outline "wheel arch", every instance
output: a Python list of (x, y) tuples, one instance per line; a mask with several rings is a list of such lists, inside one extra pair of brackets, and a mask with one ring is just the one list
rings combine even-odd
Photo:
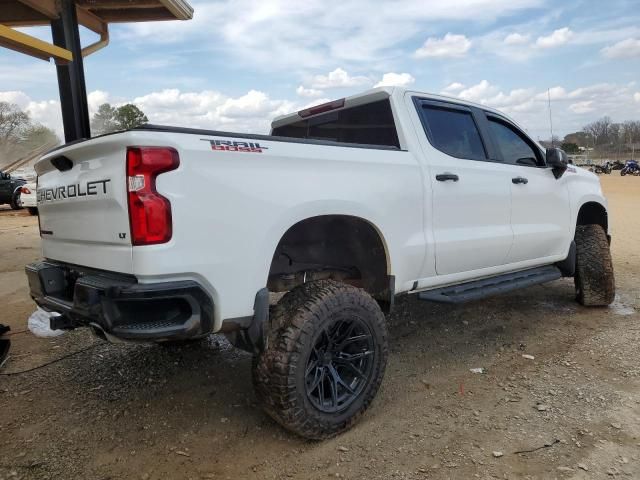
[(608, 234), (609, 228), (609, 223), (607, 207), (598, 201), (590, 200), (583, 203), (579, 208), (576, 220), (576, 226), (578, 225), (599, 224)]
[(380, 301), (390, 302), (393, 297), (393, 278), (391, 274), (391, 259), (388, 244), (383, 233), (376, 223), (360, 215), (345, 213), (324, 213), (315, 215), (301, 216), (283, 230), (273, 247), (268, 271), (267, 284), (270, 291), (286, 291), (306, 281), (322, 279), (335, 279), (363, 288)]

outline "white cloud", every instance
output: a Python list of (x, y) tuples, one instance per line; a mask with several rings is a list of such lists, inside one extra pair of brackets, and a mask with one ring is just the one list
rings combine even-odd
[(397, 49), (425, 31), (433, 30), (446, 22), (465, 22), (477, 24), (492, 22), (546, 4), (545, 0), (451, 0), (447, 1), (401, 0), (394, 2), (376, 2), (374, 8), (368, 0), (306, 0), (302, 2), (289, 2), (274, 0), (257, 1), (253, 0), (218, 1), (192, 0), (195, 11), (193, 20), (186, 22), (152, 22), (127, 25), (114, 30), (114, 42), (123, 36), (142, 45), (170, 43), (199, 45), (203, 52), (223, 55), (244, 68), (249, 64), (253, 68), (276, 70), (285, 68), (304, 69), (332, 68), (336, 64), (347, 65), (351, 62), (358, 62), (360, 67), (396, 58)]
[(447, 95), (454, 95), (459, 92), (465, 88), (465, 85), (461, 83), (457, 82), (453, 82), (444, 88), (441, 93)]
[(93, 116), (97, 111), (100, 105), (110, 102), (110, 95), (106, 92), (99, 90), (91, 91), (87, 96), (89, 111), (90, 116)]
[(255, 90), (251, 90), (246, 94), (237, 98), (229, 98), (217, 109), (217, 113), (223, 118), (236, 119), (248, 119), (264, 117), (268, 115), (276, 116), (281, 114), (288, 113), (288, 110), (284, 111), (282, 109), (288, 102), (278, 101), (273, 101), (263, 92)]
[(387, 86), (396, 86), (405, 87), (415, 82), (415, 78), (408, 73), (401, 73), (389, 72), (385, 73), (380, 81), (374, 85), (374, 87)]
[(25, 93), (21, 91), (7, 91), (3, 92), (0, 92), (0, 101), (6, 102), (12, 104), (18, 105), (20, 108), (24, 109), (30, 101), (29, 96)]
[(585, 87), (581, 87), (573, 90), (567, 94), (568, 98), (573, 99), (585, 99), (600, 98), (609, 94), (614, 93), (615, 87), (614, 85), (606, 83), (599, 83), (601, 84), (596, 84)]
[(305, 97), (313, 98), (321, 96), (324, 92), (321, 90), (310, 88), (306, 88), (302, 85), (301, 85), (296, 88), (296, 92), (298, 96)]
[(322, 89), (341, 88), (352, 87), (372, 84), (371, 79), (365, 76), (351, 76), (343, 68), (337, 68), (326, 75), (317, 75), (312, 78), (311, 83), (311, 89)]
[(622, 58), (629, 58), (640, 57), (640, 39), (629, 38), (624, 40), (620, 41), (613, 45), (601, 49), (601, 52), (604, 57), (613, 59)]
[(584, 101), (578, 102), (571, 104), (568, 108), (573, 112), (578, 114), (582, 114), (591, 112), (595, 110), (593, 103), (590, 99), (589, 101)]
[(551, 87), (548, 92), (548, 96), (552, 100), (558, 100), (566, 98), (567, 94), (566, 89), (560, 86), (554, 86), (556, 87)]
[(572, 37), (574, 33), (567, 27), (563, 27), (565, 28), (558, 29), (549, 35), (545, 36), (541, 36), (537, 38), (536, 42), (536, 46), (543, 48), (552, 48), (566, 44)]
[(504, 38), (503, 43), (507, 45), (520, 45), (528, 43), (530, 39), (530, 36), (517, 33), (511, 33)]
[[(559, 135), (581, 130), (584, 125), (598, 117), (608, 115), (615, 121), (621, 121), (637, 118), (638, 107), (636, 102), (640, 102), (640, 93), (634, 85), (626, 84), (622, 85), (605, 83), (590, 85), (570, 90), (560, 86), (555, 86), (549, 89), (554, 129)], [(459, 91), (454, 94), (459, 97), (498, 109), (513, 118), (535, 138), (548, 138), (549, 134), (548, 90), (538, 90), (534, 88), (519, 88), (504, 92), (484, 79), (477, 84), (463, 89), (455, 88)]]
[(555, 86), (541, 92), (536, 95), (536, 100), (548, 101), (550, 96), (550, 100), (559, 100), (567, 98), (568, 94), (565, 88), (560, 86)]
[(156, 123), (187, 126), (202, 128), (243, 131), (257, 133), (266, 133), (269, 129), (270, 122), (274, 117), (297, 110), (297, 106), (292, 102), (284, 100), (273, 100), (266, 93), (252, 89), (244, 95), (234, 98), (215, 91), (183, 92), (177, 89), (167, 89), (132, 99), (134, 103), (142, 109), (152, 123)]
[(436, 58), (461, 57), (465, 55), (471, 47), (472, 42), (464, 35), (447, 33), (442, 39), (432, 37), (428, 38), (423, 45), (415, 51), (416, 58)]
[[(177, 89), (165, 89), (134, 98), (120, 99), (111, 105), (118, 105), (132, 102), (142, 109), (152, 123), (211, 129), (230, 130), (241, 132), (268, 133), (272, 119), (277, 116), (295, 111), (304, 107), (290, 101), (270, 98), (266, 93), (252, 89), (240, 97), (231, 97), (215, 91), (183, 92)], [(32, 120), (53, 129), (60, 138), (64, 138), (62, 126), (60, 103), (56, 100), (35, 101), (22, 91), (0, 91), (0, 100), (16, 104), (30, 115)], [(93, 91), (87, 95), (93, 111), (101, 104), (114, 98), (110, 93), (102, 91)], [(315, 100), (314, 104), (322, 103), (326, 100)]]
[(487, 80), (482, 80), (481, 82), (468, 88), (462, 90), (456, 95), (459, 97), (466, 100), (480, 103), (496, 94), (498, 90), (495, 86), (491, 85)]

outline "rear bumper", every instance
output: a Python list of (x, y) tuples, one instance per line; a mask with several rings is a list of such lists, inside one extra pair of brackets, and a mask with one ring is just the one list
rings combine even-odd
[(20, 195), (19, 200), (20, 206), (25, 207), (37, 207), (37, 200), (35, 195), (27, 195), (24, 194)]
[(31, 295), (37, 304), (46, 310), (59, 312), (64, 318), (55, 322), (59, 328), (63, 323), (66, 327), (91, 326), (107, 338), (136, 341), (182, 340), (205, 335), (212, 332), (214, 311), (213, 300), (196, 281), (179, 281), (148, 284), (139, 284), (134, 276), (93, 270), (47, 261), (30, 264), (26, 266)]

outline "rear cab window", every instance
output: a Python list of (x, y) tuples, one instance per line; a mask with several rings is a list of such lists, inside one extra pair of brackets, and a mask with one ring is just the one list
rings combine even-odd
[(387, 99), (325, 113), (273, 128), (271, 135), (285, 137), (304, 139), (323, 140), (355, 144), (387, 146), (401, 148), (389, 99)]

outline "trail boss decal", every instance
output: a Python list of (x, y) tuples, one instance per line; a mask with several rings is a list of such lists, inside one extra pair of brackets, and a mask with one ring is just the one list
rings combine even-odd
[(43, 188), (37, 190), (37, 202), (40, 203), (49, 202), (62, 199), (68, 199), (78, 197), (101, 195), (105, 195), (107, 192), (107, 185), (111, 180), (109, 179), (86, 182), (86, 184), (77, 183), (64, 186), (60, 186), (53, 188)]
[(267, 150), (269, 148), (262, 146), (257, 142), (236, 141), (215, 139), (211, 140), (207, 139), (201, 139), (210, 143), (212, 150), (217, 151), (242, 152), (245, 153), (263, 153), (263, 150)]

